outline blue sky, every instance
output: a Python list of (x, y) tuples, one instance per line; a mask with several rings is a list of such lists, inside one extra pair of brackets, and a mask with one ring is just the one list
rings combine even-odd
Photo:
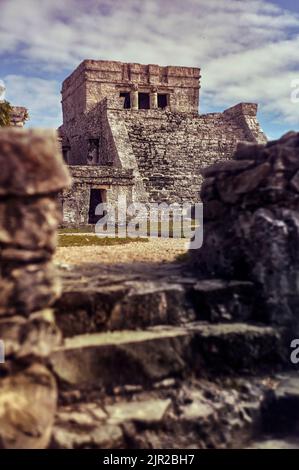
[(259, 102), (259, 119), (269, 138), (276, 138), (290, 129), (299, 130), (299, 103), (292, 102), (291, 93), (295, 86), (299, 88), (299, 1), (291, 0), (88, 0), (0, 0), (0, 78), (6, 86), (6, 97), (12, 104), (28, 106), (31, 119), (26, 126), (57, 127), (61, 124), (60, 95), (61, 82), (84, 59), (105, 59), (168, 65), (200, 66), (202, 70), (202, 80), (200, 112), (220, 111), (241, 101)]

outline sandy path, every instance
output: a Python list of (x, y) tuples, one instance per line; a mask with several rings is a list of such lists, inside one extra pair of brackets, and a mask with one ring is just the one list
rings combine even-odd
[(187, 241), (180, 239), (152, 239), (147, 242), (138, 242), (130, 243), (126, 245), (108, 246), (59, 247), (56, 252), (55, 259), (55, 263), (77, 264), (88, 263), (116, 264), (138, 262), (170, 262), (175, 260), (177, 256), (186, 252), (187, 248)]

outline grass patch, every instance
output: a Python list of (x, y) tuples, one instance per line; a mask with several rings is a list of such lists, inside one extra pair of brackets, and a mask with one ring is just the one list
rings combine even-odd
[(74, 235), (60, 234), (58, 237), (58, 247), (67, 247), (90, 246), (108, 246), (123, 245), (136, 242), (148, 242), (148, 238), (115, 238), (103, 237), (103, 238), (93, 235), (87, 236), (89, 235)]
[[(190, 237), (185, 237), (181, 224), (174, 224), (173, 220), (170, 220), (168, 224), (162, 226), (161, 220), (157, 223), (147, 221), (145, 225), (140, 225), (144, 233), (139, 234), (144, 236), (149, 238), (151, 229), (154, 231), (158, 238), (175, 238), (183, 238), (188, 238)], [(73, 234), (88, 233), (95, 234), (95, 225), (86, 225), (78, 227), (60, 228), (58, 231), (59, 234)], [(194, 230), (198, 225), (196, 221), (192, 220), (191, 223), (191, 229)], [(163, 236), (165, 233), (166, 237), (162, 237), (162, 229), (166, 230), (166, 234), (164, 231)], [(139, 238), (140, 241), (144, 238)], [(116, 233), (118, 231), (116, 226)]]
[(175, 262), (180, 263), (189, 263), (191, 260), (191, 256), (189, 252), (190, 251), (186, 251), (188, 252), (182, 253), (176, 256), (175, 261)]
[(87, 225), (85, 226), (78, 227), (60, 228), (58, 231), (59, 234), (79, 233), (95, 233), (95, 226), (93, 225)]

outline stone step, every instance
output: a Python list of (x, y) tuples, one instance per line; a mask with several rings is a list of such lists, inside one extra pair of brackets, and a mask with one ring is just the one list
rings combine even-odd
[(101, 276), (91, 268), (80, 268), (77, 273), (64, 273), (64, 287), (62, 295), (56, 304), (56, 321), (65, 337), (106, 331), (128, 329), (137, 329), (166, 324), (179, 326), (191, 321), (228, 322), (250, 321), (253, 317), (254, 307), (254, 290), (251, 282), (214, 280), (198, 280), (191, 277), (184, 277), (174, 270), (170, 272), (166, 268), (160, 272), (153, 271), (139, 272), (129, 274), (124, 278), (123, 274), (107, 272), (103, 272)]
[(127, 280), (121, 283), (111, 280), (111, 284), (96, 286), (75, 284), (66, 288), (56, 305), (56, 321), (65, 337), (88, 333), (95, 333), (109, 330), (134, 329), (163, 324), (180, 325), (188, 316), (188, 303), (185, 290), (181, 285), (173, 283), (146, 281), (148, 282)]
[(156, 382), (169, 377), (185, 377), (191, 374), (199, 376), (216, 373), (220, 375), (241, 373), (248, 374), (258, 371), (270, 371), (286, 361), (287, 353), (284, 349), (284, 335), (282, 330), (272, 328), (239, 323), (218, 324), (214, 325), (198, 322), (179, 327), (163, 326), (149, 328), (142, 330), (127, 330), (80, 335), (66, 339), (64, 345), (53, 352), (50, 359), (52, 367), (62, 387), (91, 388), (111, 390), (115, 386), (128, 384), (141, 385), (149, 389)]
[(59, 407), (56, 417), (52, 440), (52, 447), (57, 448), (205, 448), (221, 448), (242, 445), (250, 438), (259, 421), (260, 407), (265, 391), (262, 378), (249, 380), (239, 378), (228, 386), (207, 380), (177, 381), (173, 384), (160, 383), (159, 389), (137, 392), (131, 391), (122, 396), (117, 393), (99, 398), (99, 394), (95, 394), (93, 399), (65, 404)]
[(250, 449), (269, 449), (267, 450), (276, 449), (299, 449), (299, 440), (297, 436), (292, 435), (288, 435), (284, 437), (279, 439), (278, 439), (272, 436), (265, 437), (262, 439), (257, 440), (252, 442), (250, 446), (246, 448)]

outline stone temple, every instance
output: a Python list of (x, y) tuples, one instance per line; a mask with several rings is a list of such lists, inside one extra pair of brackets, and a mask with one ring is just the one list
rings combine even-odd
[(95, 208), (99, 202), (115, 203), (119, 195), (126, 195), (128, 202), (198, 202), (202, 178), (200, 174), (203, 168), (217, 161), (230, 159), (239, 141), (265, 143), (266, 139), (256, 119), (257, 105), (253, 103), (240, 103), (227, 109), (221, 113), (199, 114), (200, 69), (191, 67), (148, 65), (97, 60), (84, 60), (62, 84), (63, 125), (59, 129), (64, 158), (69, 167), (73, 180), (72, 188), (61, 195), (65, 226), (92, 224), (96, 222)]

